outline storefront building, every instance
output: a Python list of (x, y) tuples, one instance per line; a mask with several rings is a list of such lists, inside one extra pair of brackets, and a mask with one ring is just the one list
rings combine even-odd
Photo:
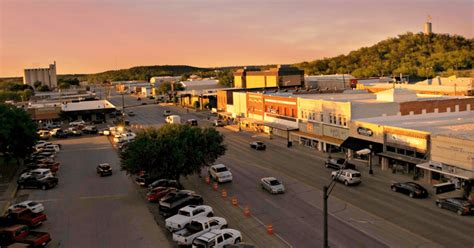
[(297, 98), (289, 96), (282, 96), (267, 94), (269, 95), (263, 95), (264, 101), (264, 132), (281, 137), (285, 137), (289, 140), (291, 131), (298, 130), (297, 115)]

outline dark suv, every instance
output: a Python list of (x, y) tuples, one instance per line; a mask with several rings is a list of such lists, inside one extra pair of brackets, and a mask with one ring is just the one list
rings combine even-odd
[(112, 174), (112, 167), (107, 163), (101, 163), (103, 164), (99, 164), (96, 169), (97, 173), (98, 174), (102, 177), (103, 176), (111, 176)]
[(457, 197), (457, 198), (436, 199), (436, 205), (440, 208), (444, 208), (452, 211), (455, 212), (459, 215), (466, 215), (474, 212), (474, 203), (471, 203), (471, 202), (464, 198)]
[(159, 205), (159, 212), (161, 216), (168, 217), (174, 215), (178, 212), (178, 210), (186, 206), (191, 205), (203, 205), (203, 199), (200, 195), (194, 194), (192, 191), (182, 190), (177, 192), (172, 192), (170, 193), (160, 200)]
[(29, 176), (24, 178), (20, 178), (17, 182), (18, 185), (21, 189), (26, 188), (39, 188), (44, 190), (49, 189), (55, 187), (58, 183), (58, 179), (54, 177), (49, 177), (37, 178), (34, 176)]

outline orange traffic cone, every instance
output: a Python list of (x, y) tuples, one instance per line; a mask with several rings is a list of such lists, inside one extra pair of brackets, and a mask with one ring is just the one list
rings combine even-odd
[(267, 225), (267, 233), (270, 235), (274, 234), (273, 233), (273, 227), (270, 223), (270, 225)]
[(233, 196), (231, 201), (233, 206), (237, 206), (238, 203), (237, 198), (236, 196)]

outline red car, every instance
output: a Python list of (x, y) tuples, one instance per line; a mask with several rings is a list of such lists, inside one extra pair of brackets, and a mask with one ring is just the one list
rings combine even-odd
[(177, 189), (173, 187), (158, 187), (151, 190), (147, 193), (147, 200), (150, 202), (157, 202), (163, 197), (169, 193), (171, 192), (175, 192)]

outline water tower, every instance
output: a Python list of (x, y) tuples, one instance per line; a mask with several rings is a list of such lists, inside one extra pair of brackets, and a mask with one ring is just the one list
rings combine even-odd
[(431, 34), (432, 32), (432, 26), (431, 19), (432, 19), (430, 15), (428, 15), (427, 20), (424, 25), (424, 34), (427, 35)]

